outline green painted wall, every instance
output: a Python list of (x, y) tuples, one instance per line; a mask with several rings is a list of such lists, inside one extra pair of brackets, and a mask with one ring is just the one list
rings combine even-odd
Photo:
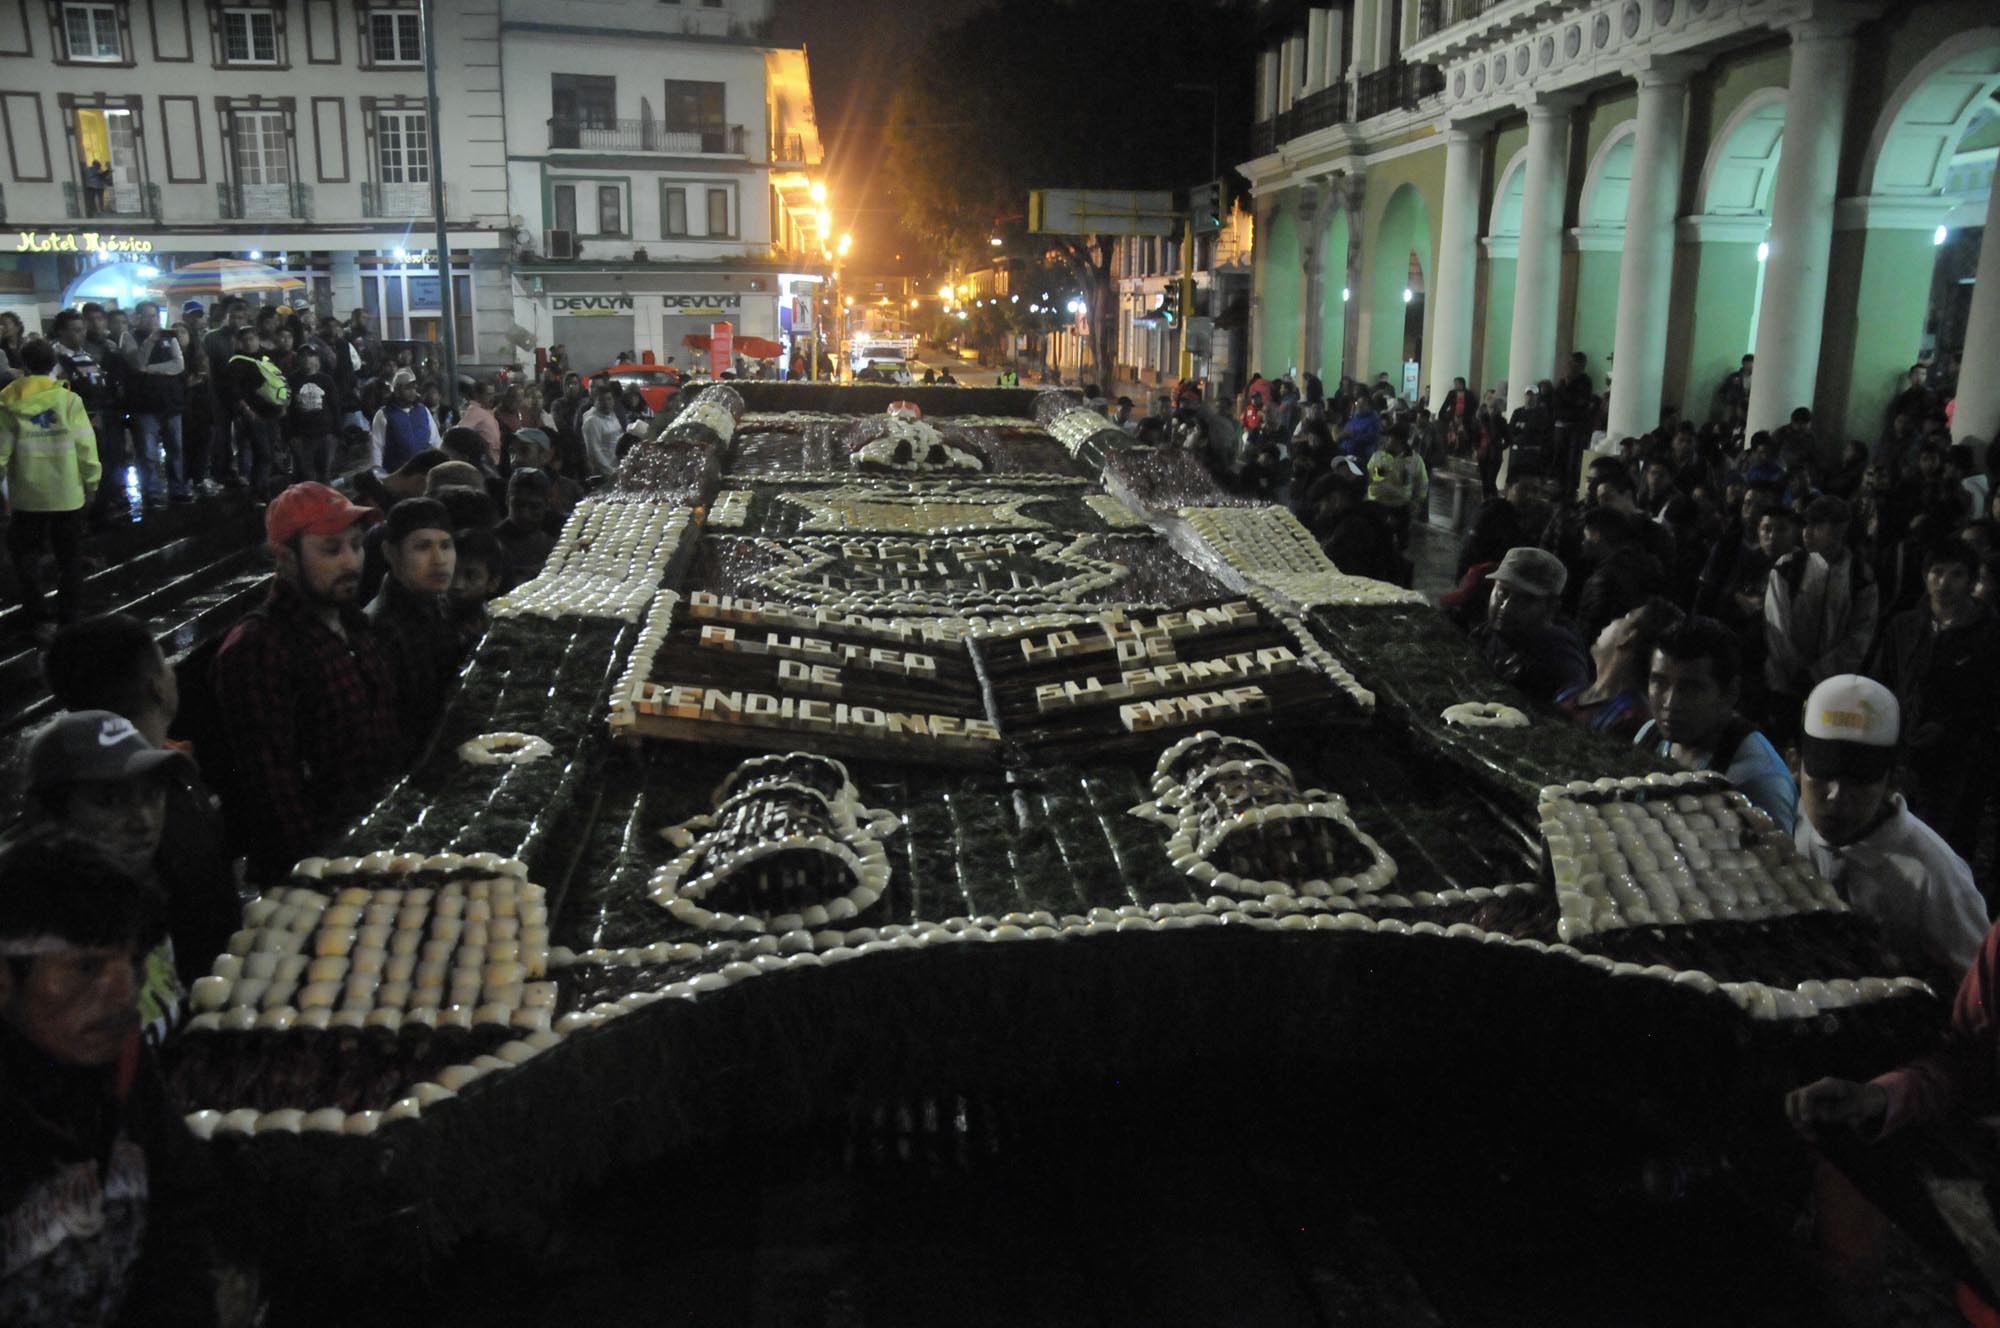
[[(1837, 296), (1829, 301), (1814, 408), (1816, 418), (1845, 437), (1874, 442), (1884, 430), (1889, 403), (1901, 386), (1900, 378), (1916, 359), (1923, 332), (1936, 251), (1927, 230), (1836, 230), (1830, 265), (1830, 288)], [(1852, 292), (1852, 302), (1838, 297), (1839, 292)]]
[(1396, 190), (1375, 226), (1373, 252), (1364, 256), (1364, 288), (1358, 294), (1367, 301), (1368, 326), (1357, 376), (1368, 378), (1385, 371), (1393, 383), (1401, 383), (1401, 366), (1407, 353), (1421, 359), (1424, 349), (1406, 345), (1407, 304), (1401, 296), (1410, 285), (1410, 256), (1415, 253), (1428, 290), (1434, 269), (1429, 214), (1424, 198), (1413, 184), (1404, 184)]
[(1258, 359), (1252, 370), (1270, 376), (1282, 375), (1298, 362), (1300, 351), (1298, 343), (1303, 277), (1301, 253), (1291, 194), (1279, 198), (1258, 255), (1263, 301)]
[(1692, 82), (1689, 99), (1679, 216), (1695, 211), (1699, 207), (1701, 174), (1718, 131), (1749, 96), (1765, 88), (1788, 88), (1790, 60), (1785, 37), (1778, 36), (1768, 44), (1720, 58)]
[(1685, 245), (1679, 251), (1680, 262), (1691, 270), (1692, 297), (1678, 401), (1684, 415), (1699, 421), (1716, 415), (1717, 392), (1723, 380), (1739, 367), (1741, 357), (1749, 350), (1748, 335), (1759, 277), (1755, 243), (1708, 243)]
[(1319, 346), (1320, 350), (1318, 374), (1325, 383), (1335, 384), (1344, 371), (1346, 302), (1342, 295), (1347, 279), (1347, 261), (1350, 244), (1350, 224), (1346, 209), (1335, 209), (1328, 222), (1322, 248)]
[(1487, 258), (1485, 283), (1484, 314), (1482, 324), (1483, 348), (1480, 355), (1481, 373), (1479, 384), (1482, 390), (1490, 390), (1505, 379), (1507, 372), (1516, 275), (1516, 258)]
[(1953, 35), (1977, 29), (2000, 27), (2000, 13), (1991, 0), (1898, 0), (1881, 19), (1863, 26), (1856, 36), (1859, 57), (1848, 103), (1841, 164), (1840, 195), (1871, 193), (1870, 182), (1860, 178), (1866, 148), (1900, 83)]
[(1606, 139), (1615, 128), (1637, 117), (1636, 89), (1604, 97), (1589, 104), (1579, 121), (1572, 121), (1572, 160), (1566, 208), (1566, 225), (1581, 225), (1580, 210), (1584, 202), (1583, 191), (1589, 168)]
[(1496, 194), (1501, 181), (1501, 175), (1515, 156), (1525, 148), (1527, 139), (1526, 122), (1517, 122), (1493, 135), (1491, 166), (1482, 202), (1480, 233), (1484, 235), (1491, 217)]
[(1362, 220), (1361, 286), (1355, 290), (1355, 299), (1365, 299), (1361, 333), (1353, 362), (1357, 378), (1385, 370), (1399, 381), (1404, 327), (1401, 293), (1407, 282), (1409, 254), (1417, 251), (1427, 290), (1436, 271), (1435, 232), (1431, 221), (1441, 212), (1445, 153), (1441, 143), (1437, 148), (1378, 163), (1369, 169)]
[(1608, 359), (1612, 351), (1620, 274), (1621, 254), (1617, 251), (1582, 251), (1577, 254), (1577, 284), (1573, 330), (1568, 349), (1583, 351), (1588, 357), (1588, 368), (1594, 382), (1602, 390)]

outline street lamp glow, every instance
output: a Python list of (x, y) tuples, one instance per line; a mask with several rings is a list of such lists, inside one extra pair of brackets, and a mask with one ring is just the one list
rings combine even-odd
[(965, 320), (968, 318), (968, 314), (965, 310), (961, 309), (957, 313), (957, 317), (961, 320)]
[(1344, 303), (1351, 299), (1351, 288), (1344, 286), (1342, 290), (1342, 297)]
[(1012, 294), (1010, 297), (1010, 303), (1019, 304), (1019, 294)]
[(1760, 242), (1757, 249), (1757, 259), (1760, 264), (1768, 260), (1770, 250), (1768, 242)]
[(854, 302), (853, 297), (849, 296), (844, 298), (843, 303), (844, 307), (852, 307)]
[(948, 302), (952, 300), (955, 293), (953, 288), (948, 282), (940, 287), (938, 293), (941, 300)]
[(812, 200), (815, 204), (824, 204), (828, 197), (826, 184), (822, 181), (814, 181), (810, 187), (809, 193)]
[(852, 246), (852, 236), (848, 233), (842, 233), (837, 246), (837, 253), (844, 258), (849, 252)]
[(1947, 236), (1947, 228), (1944, 224), (1939, 224), (1934, 231), (1933, 240), (1934, 246), (1941, 246), (1945, 243)]
[(920, 301), (916, 298), (912, 298), (909, 302), (910, 309), (915, 310), (920, 307)]
[(1402, 301), (1407, 304), (1413, 302), (1413, 291), (1406, 287), (1402, 293)]
[(261, 260), (263, 256), (261, 250), (252, 249), (248, 253), (248, 257), (253, 261)]
[(822, 206), (816, 213), (816, 221), (819, 232), (823, 235), (830, 231), (831, 218), (829, 210)]
[(993, 248), (998, 248), (1003, 247), (1004, 242), (1001, 235), (995, 233), (990, 238), (990, 243)]

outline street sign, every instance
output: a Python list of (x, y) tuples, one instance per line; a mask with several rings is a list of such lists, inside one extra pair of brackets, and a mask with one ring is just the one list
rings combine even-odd
[(733, 369), (733, 325), (728, 322), (716, 322), (711, 325), (710, 358), (710, 373), (718, 378), (725, 372)]
[(1075, 235), (1167, 236), (1173, 234), (1180, 219), (1170, 191), (1139, 191), (1054, 189), (1031, 191), (1029, 203), (1029, 228), (1030, 232)]
[(1217, 232), (1222, 228), (1224, 211), (1224, 184), (1218, 180), (1193, 187), (1190, 191), (1190, 212), (1195, 232), (1199, 234)]

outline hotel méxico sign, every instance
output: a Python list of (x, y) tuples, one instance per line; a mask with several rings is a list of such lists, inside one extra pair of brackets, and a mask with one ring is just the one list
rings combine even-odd
[(21, 231), (17, 233), (17, 253), (127, 253), (150, 254), (154, 248), (153, 241), (145, 238), (94, 232), (68, 233)]

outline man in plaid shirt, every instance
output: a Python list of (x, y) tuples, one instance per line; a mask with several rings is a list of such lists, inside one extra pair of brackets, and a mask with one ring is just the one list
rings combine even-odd
[(364, 527), (382, 517), (377, 510), (356, 506), (326, 484), (295, 483), (271, 502), (266, 512), (267, 539), (276, 560), (276, 575), (266, 603), (234, 628), (216, 656), (213, 681), (230, 747), (238, 828), (245, 834), (253, 879), (281, 876), (372, 800), (396, 769), (402, 741), (398, 728), (394, 674), (357, 606)]

